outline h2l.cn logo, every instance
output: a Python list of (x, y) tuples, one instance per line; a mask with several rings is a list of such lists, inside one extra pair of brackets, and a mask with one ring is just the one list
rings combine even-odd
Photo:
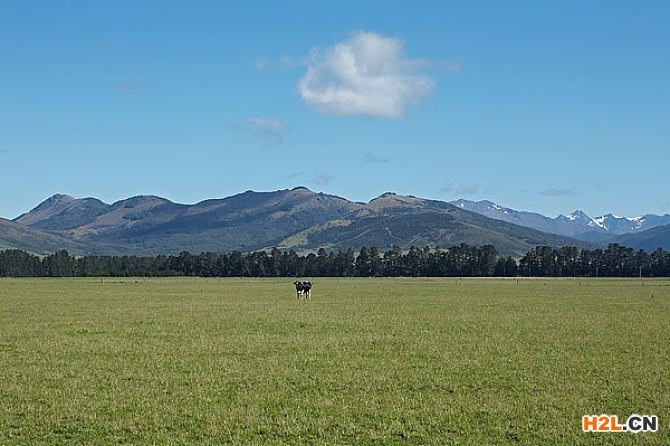
[(582, 417), (582, 430), (586, 432), (631, 432), (635, 433), (642, 432), (656, 432), (658, 428), (658, 417), (654, 415), (640, 415), (634, 414), (628, 417), (624, 424), (619, 424), (618, 420), (616, 415), (606, 415), (586, 415)]

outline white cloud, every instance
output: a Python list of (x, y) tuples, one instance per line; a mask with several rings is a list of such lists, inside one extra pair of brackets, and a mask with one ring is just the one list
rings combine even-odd
[(332, 178), (330, 175), (325, 174), (321, 174), (311, 180), (311, 182), (319, 186), (328, 186)]
[(229, 126), (231, 129), (238, 130), (251, 134), (256, 139), (266, 143), (279, 144), (283, 142), (283, 134), (291, 129), (281, 120), (277, 118), (269, 118), (251, 117), (246, 119), (245, 119), (243, 123), (234, 124)]
[(308, 67), (307, 72), (298, 84), (298, 92), (308, 106), (320, 112), (344, 115), (365, 115), (393, 119), (402, 117), (408, 105), (417, 103), (433, 89), (434, 80), (418, 71), (430, 65), (426, 59), (410, 59), (405, 56), (402, 42), (399, 38), (386, 37), (373, 32), (358, 32), (348, 40), (339, 43), (324, 51), (313, 49), (307, 63)]
[(245, 121), (260, 129), (266, 129), (280, 132), (288, 130), (288, 126), (284, 122), (277, 118), (267, 118), (251, 117)]

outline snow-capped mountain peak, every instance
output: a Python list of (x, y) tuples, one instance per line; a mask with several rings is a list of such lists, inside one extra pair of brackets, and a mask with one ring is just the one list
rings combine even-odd
[(600, 221), (591, 217), (584, 212), (580, 210), (576, 210), (570, 214), (566, 215), (559, 215), (556, 220), (560, 221), (573, 223), (588, 226), (594, 228), (598, 228), (607, 230), (607, 228), (602, 221)]
[(500, 218), (495, 215), (508, 215), (516, 211), (510, 209), (493, 202), (486, 200), (476, 201), (478, 202), (460, 199), (450, 202), (450, 203), (462, 209), (470, 210), (494, 218)]
[(621, 234), (633, 232), (637, 232), (646, 228), (647, 224), (647, 217), (659, 219), (663, 219), (663, 217), (653, 216), (625, 217), (609, 213), (595, 219), (610, 231), (616, 234)]
[(487, 200), (475, 201), (460, 199), (449, 202), (457, 207), (478, 213), (491, 218), (497, 219), (547, 232), (579, 238), (586, 240), (606, 240), (602, 237), (607, 237), (630, 233), (639, 232), (658, 226), (670, 224), (670, 213), (662, 216), (651, 214), (636, 217), (623, 217), (610, 213), (593, 218), (579, 209), (567, 215), (560, 215), (554, 219), (536, 213), (511, 209)]

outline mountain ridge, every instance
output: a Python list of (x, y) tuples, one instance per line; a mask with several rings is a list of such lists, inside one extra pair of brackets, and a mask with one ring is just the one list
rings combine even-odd
[(462, 208), (485, 215), (491, 218), (495, 218), (544, 231), (573, 237), (584, 240), (603, 242), (610, 240), (615, 240), (618, 235), (644, 231), (660, 225), (670, 224), (670, 214), (661, 215), (647, 214), (636, 217), (622, 217), (609, 213), (595, 218), (578, 209), (567, 215), (561, 214), (554, 218), (537, 213), (526, 211), (520, 211), (502, 206), (487, 200), (475, 201), (460, 199), (449, 202)]
[(659, 248), (670, 251), (670, 224), (666, 225), (656, 226), (650, 229), (640, 232), (621, 235), (617, 240), (618, 243), (622, 245), (644, 250), (648, 252), (651, 252)]
[(387, 192), (364, 203), (355, 202), (333, 195), (312, 191), (304, 187), (296, 188), (265, 192), (247, 191), (227, 197), (200, 201), (192, 205), (181, 204), (153, 195), (141, 195), (107, 204), (95, 198), (78, 199), (64, 194), (55, 194), (14, 220), (15, 229), (23, 227), (32, 229), (32, 238), (42, 234), (58, 237), (52, 240), (70, 241), (75, 252), (110, 252), (140, 255), (173, 254), (183, 251), (198, 252), (250, 251), (275, 246), (286, 249), (313, 250), (320, 248), (343, 249), (375, 245), (381, 250), (397, 245), (407, 249), (412, 245), (448, 246), (461, 243), (476, 245), (495, 244), (501, 253), (519, 255), (536, 244), (593, 246), (588, 243), (494, 220), (455, 206), (446, 202)]

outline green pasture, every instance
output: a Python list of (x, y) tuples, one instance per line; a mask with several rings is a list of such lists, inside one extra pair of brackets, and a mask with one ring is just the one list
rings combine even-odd
[[(312, 445), (670, 444), (670, 280), (658, 280), (314, 279), (313, 298), (308, 302), (297, 302), (291, 279), (0, 279), (0, 445), (60, 444), (159, 444)], [(658, 415), (660, 429), (654, 433), (582, 433), (582, 415), (615, 414), (623, 421), (631, 414)]]

